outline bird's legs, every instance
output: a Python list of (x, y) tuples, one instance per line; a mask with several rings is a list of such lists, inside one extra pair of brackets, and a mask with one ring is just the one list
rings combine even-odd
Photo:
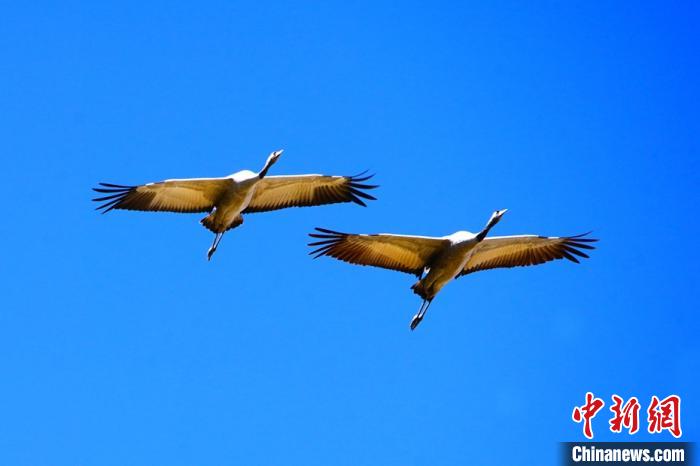
[(213, 255), (217, 248), (219, 243), (221, 240), (224, 233), (220, 233), (216, 233), (214, 240), (210, 248), (209, 249), (207, 254), (208, 260), (211, 260), (212, 255)]
[(433, 300), (424, 299), (419, 310), (412, 320), (410, 324), (411, 331), (415, 329), (422, 320), (430, 305)]

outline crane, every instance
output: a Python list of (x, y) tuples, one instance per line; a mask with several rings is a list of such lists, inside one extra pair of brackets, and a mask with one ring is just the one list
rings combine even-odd
[(215, 234), (213, 242), (207, 253), (208, 261), (212, 257), (226, 231), (240, 226), (243, 222), (243, 214), (271, 211), (291, 207), (302, 207), (351, 202), (366, 207), (364, 200), (377, 199), (364, 191), (373, 189), (378, 186), (365, 184), (373, 175), (360, 174), (355, 176), (332, 176), (315, 174), (276, 176), (267, 176), (268, 170), (282, 155), (283, 150), (276, 150), (269, 155), (262, 169), (256, 173), (245, 169), (225, 177), (208, 178), (172, 179), (135, 186), (101, 183), (92, 190), (105, 195), (92, 200), (101, 203), (96, 209), (105, 213), (114, 209), (187, 213), (209, 212), (200, 223)]
[(448, 282), (464, 275), (488, 269), (536, 265), (558, 259), (566, 259), (579, 264), (579, 258), (589, 258), (582, 250), (595, 249), (591, 244), (598, 240), (588, 237), (589, 233), (574, 236), (552, 237), (529, 235), (487, 237), (489, 232), (501, 219), (507, 209), (494, 211), (484, 228), (478, 234), (462, 230), (444, 237), (414, 236), (390, 234), (351, 234), (320, 228), (308, 235), (317, 240), (308, 244), (315, 249), (309, 253), (315, 257), (328, 256), (353, 264), (378, 267), (407, 273), (417, 276), (419, 280), (410, 288), (423, 299), (419, 309), (411, 321), (410, 327), (413, 331), (423, 319), (433, 299)]

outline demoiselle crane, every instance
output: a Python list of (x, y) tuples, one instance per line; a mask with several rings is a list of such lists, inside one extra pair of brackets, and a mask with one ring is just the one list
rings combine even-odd
[(475, 272), (489, 269), (536, 265), (563, 258), (579, 264), (578, 257), (589, 258), (581, 249), (595, 249), (591, 244), (597, 240), (586, 236), (590, 233), (565, 237), (547, 237), (532, 235), (486, 237), (492, 227), (498, 223), (508, 209), (495, 211), (484, 228), (477, 234), (461, 231), (442, 237), (413, 236), (389, 234), (350, 234), (319, 228), (309, 236), (320, 240), (308, 244), (315, 248), (310, 254), (316, 257), (328, 256), (354, 264), (379, 267), (417, 275), (418, 281), (410, 288), (424, 300), (418, 312), (409, 324), (412, 331), (422, 321), (432, 301), (442, 288), (453, 279)]
[(378, 187), (364, 183), (373, 175), (331, 176), (314, 174), (283, 176), (266, 176), (269, 169), (279, 158), (283, 151), (279, 150), (270, 154), (261, 170), (257, 173), (245, 169), (225, 177), (213, 178), (173, 179), (136, 186), (130, 186), (102, 183), (92, 190), (107, 195), (92, 200), (103, 203), (96, 208), (104, 213), (114, 209), (187, 213), (210, 212), (200, 223), (216, 235), (207, 255), (209, 261), (217, 248), (225, 232), (243, 224), (243, 214), (271, 211), (291, 207), (317, 206), (327, 204), (351, 202), (366, 207), (364, 200), (376, 200), (364, 191)]

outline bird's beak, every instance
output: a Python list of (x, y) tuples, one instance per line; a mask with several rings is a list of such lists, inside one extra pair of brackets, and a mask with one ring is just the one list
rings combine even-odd
[(502, 209), (500, 212), (500, 214), (501, 216), (505, 214), (508, 210), (509, 209)]
[(283, 153), (283, 149), (277, 151), (273, 154), (278, 157)]

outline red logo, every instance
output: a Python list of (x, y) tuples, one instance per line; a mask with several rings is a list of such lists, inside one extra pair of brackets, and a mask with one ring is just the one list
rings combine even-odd
[(610, 408), (614, 415), (614, 416), (609, 422), (611, 432), (620, 433), (623, 427), (627, 429), (629, 434), (635, 434), (639, 429), (639, 415), (640, 405), (636, 397), (631, 397), (623, 406), (623, 399), (617, 395), (612, 395), (612, 399), (614, 403)]
[(572, 413), (572, 419), (579, 424), (582, 420), (584, 423), (583, 431), (585, 436), (589, 439), (593, 439), (593, 433), (591, 423), (591, 421), (597, 413), (605, 404), (603, 400), (595, 397), (591, 392), (586, 392), (586, 403), (582, 406), (576, 406)]
[(648, 433), (659, 433), (667, 429), (674, 437), (679, 438), (682, 434), (680, 423), (680, 407), (681, 401), (679, 396), (672, 395), (660, 401), (657, 396), (652, 396), (651, 402), (647, 411), (649, 424), (648, 429)]
[[(656, 396), (652, 396), (650, 403), (647, 410), (648, 432), (653, 434), (667, 431), (677, 438), (681, 437), (682, 433), (680, 417), (680, 410), (681, 398), (676, 395), (671, 395), (661, 400)], [(613, 415), (609, 422), (609, 430), (614, 433), (621, 433), (625, 428), (630, 435), (637, 433), (640, 427), (639, 415), (641, 406), (636, 396), (630, 397), (627, 401), (614, 393), (611, 398), (612, 404), (609, 409)], [(591, 392), (586, 392), (585, 403), (581, 406), (575, 406), (572, 413), (572, 421), (579, 423), (583, 422), (583, 433), (586, 438), (593, 439), (592, 420), (601, 409), (605, 406), (605, 402), (600, 398), (596, 398)]]

